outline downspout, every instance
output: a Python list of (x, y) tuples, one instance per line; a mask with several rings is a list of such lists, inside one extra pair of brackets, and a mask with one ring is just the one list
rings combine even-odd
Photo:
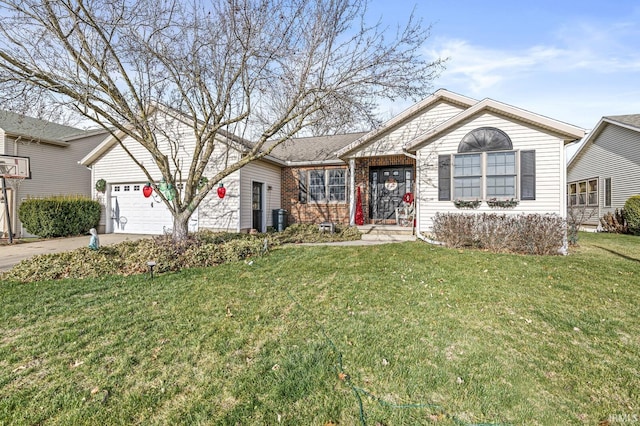
[(350, 226), (355, 226), (355, 208), (356, 210), (355, 201), (355, 159), (351, 158), (349, 161), (350, 183), (350, 203), (349, 207), (350, 215)]

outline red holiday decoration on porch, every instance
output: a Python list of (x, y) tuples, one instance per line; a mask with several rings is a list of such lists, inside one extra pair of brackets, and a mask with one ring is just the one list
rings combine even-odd
[(153, 188), (150, 183), (147, 183), (143, 188), (143, 194), (145, 198), (149, 198), (152, 194), (153, 192)]
[(355, 224), (361, 227), (364, 223), (364, 219), (362, 206), (361, 191), (360, 186), (358, 186), (357, 189), (356, 205), (355, 220)]
[(218, 188), (217, 189), (217, 193), (219, 198), (223, 199), (226, 193), (226, 187), (225, 189), (222, 183), (220, 183)]

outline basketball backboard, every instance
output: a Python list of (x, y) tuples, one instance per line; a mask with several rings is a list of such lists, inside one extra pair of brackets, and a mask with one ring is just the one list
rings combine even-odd
[(29, 157), (14, 156), (4, 155), (0, 155), (0, 177), (19, 179), (31, 179), (30, 166), (30, 161)]

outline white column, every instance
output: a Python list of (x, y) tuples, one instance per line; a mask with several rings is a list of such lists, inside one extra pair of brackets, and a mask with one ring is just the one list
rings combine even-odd
[(350, 225), (353, 226), (355, 225), (355, 214), (356, 204), (355, 195), (356, 191), (355, 184), (355, 159), (351, 158), (349, 161), (350, 185), (350, 205), (349, 209), (350, 213)]

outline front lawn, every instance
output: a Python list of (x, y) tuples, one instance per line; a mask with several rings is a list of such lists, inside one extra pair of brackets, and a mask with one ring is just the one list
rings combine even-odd
[(538, 424), (542, 425), (611, 423), (640, 417), (640, 308), (640, 237), (582, 234), (581, 247), (568, 256), (537, 257), (444, 249), (419, 242), (357, 247), (280, 247), (264, 257), (207, 268), (162, 274), (152, 280), (146, 275), (20, 284), (4, 282), (0, 287), (0, 424), (164, 424), (295, 425)]

